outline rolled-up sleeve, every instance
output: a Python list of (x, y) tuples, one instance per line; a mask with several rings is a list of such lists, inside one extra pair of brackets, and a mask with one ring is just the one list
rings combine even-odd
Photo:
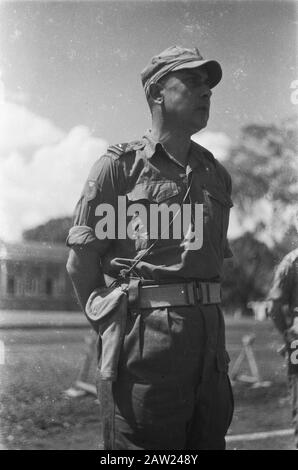
[(267, 297), (267, 306), (266, 310), (267, 316), (271, 318), (274, 322), (276, 326), (283, 335), (288, 326), (287, 315), (287, 310), (284, 309), (285, 306), (289, 306), (291, 294), (292, 286), (292, 275), (291, 265), (286, 257), (281, 263), (278, 267), (275, 273), (273, 283)]
[(274, 277), (273, 283), (267, 298), (268, 300), (279, 301), (284, 304), (289, 303), (292, 283), (292, 267), (286, 257), (280, 264), (277, 268)]
[(76, 225), (78, 226), (73, 226), (69, 231), (68, 237), (66, 242), (69, 247), (75, 246), (90, 245), (95, 243), (96, 242), (96, 238), (95, 233), (93, 228), (83, 225), (82, 226)]
[(121, 172), (120, 165), (118, 160), (109, 155), (103, 155), (95, 163), (92, 167), (74, 212), (73, 225), (70, 229), (66, 242), (66, 245), (71, 248), (82, 248), (87, 247), (94, 250), (101, 256), (109, 249), (113, 239), (109, 238), (97, 237), (96, 232), (96, 226), (100, 218), (99, 213), (97, 209), (100, 204), (110, 204), (116, 213), (117, 209), (117, 204), (119, 192), (123, 180)]

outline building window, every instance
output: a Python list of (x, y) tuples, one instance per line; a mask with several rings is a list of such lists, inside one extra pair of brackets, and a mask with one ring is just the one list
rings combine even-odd
[(9, 278), (8, 276), (7, 283), (7, 293), (13, 295), (15, 292), (15, 278), (10, 276)]
[(17, 296), (23, 296), (24, 294), (24, 279), (19, 277), (17, 277), (16, 280), (15, 292)]
[(37, 296), (39, 293), (39, 279), (31, 278), (27, 278), (24, 287), (24, 294), (27, 296)]
[(50, 296), (53, 294), (53, 280), (49, 278), (47, 278), (46, 281), (46, 294)]
[(46, 283), (46, 294), (49, 295), (53, 295), (53, 279), (47, 278)]
[(54, 288), (53, 283), (54, 285), (53, 280), (48, 277), (46, 281), (46, 294), (49, 295), (53, 295), (53, 286)]

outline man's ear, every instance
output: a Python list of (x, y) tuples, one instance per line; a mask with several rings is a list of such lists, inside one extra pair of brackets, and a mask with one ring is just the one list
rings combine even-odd
[(164, 99), (163, 94), (163, 87), (161, 84), (157, 83), (154, 83), (150, 85), (149, 91), (149, 95), (152, 101), (156, 103), (157, 104), (162, 104)]

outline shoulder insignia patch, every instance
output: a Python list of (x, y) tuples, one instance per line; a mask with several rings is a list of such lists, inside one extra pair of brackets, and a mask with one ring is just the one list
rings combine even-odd
[(115, 155), (119, 157), (125, 154), (125, 153), (140, 149), (144, 147), (145, 145), (143, 142), (139, 141), (132, 141), (134, 142), (116, 144), (109, 147), (108, 146), (107, 152)]
[(107, 151), (108, 153), (112, 153), (118, 156), (122, 155), (125, 151), (128, 144), (124, 143), (125, 144), (116, 144), (109, 147), (108, 147)]

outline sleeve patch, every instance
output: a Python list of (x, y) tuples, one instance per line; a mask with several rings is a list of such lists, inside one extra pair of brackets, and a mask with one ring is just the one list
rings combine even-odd
[(87, 183), (85, 193), (87, 199), (90, 200), (94, 199), (96, 195), (97, 189), (96, 181), (89, 180)]

